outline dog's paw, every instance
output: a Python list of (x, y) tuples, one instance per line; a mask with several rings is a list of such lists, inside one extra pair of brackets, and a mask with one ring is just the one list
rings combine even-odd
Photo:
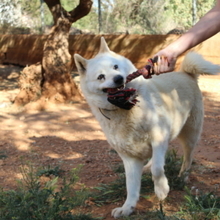
[(111, 213), (114, 218), (118, 218), (124, 216), (128, 216), (134, 211), (134, 207), (130, 206), (131, 207), (127, 206), (125, 207), (121, 206), (123, 207), (116, 208), (112, 210), (112, 213)]
[(167, 187), (162, 188), (155, 186), (155, 193), (160, 201), (164, 200), (167, 196), (169, 191), (169, 186)]
[(169, 187), (168, 182), (166, 177), (162, 177), (159, 181), (154, 181), (154, 187), (155, 193), (160, 201), (164, 200), (167, 196), (169, 192)]

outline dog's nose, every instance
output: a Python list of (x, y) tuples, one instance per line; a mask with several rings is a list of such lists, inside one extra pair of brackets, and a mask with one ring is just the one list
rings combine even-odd
[(114, 83), (118, 85), (122, 85), (124, 80), (123, 76), (119, 75), (115, 76), (113, 79)]

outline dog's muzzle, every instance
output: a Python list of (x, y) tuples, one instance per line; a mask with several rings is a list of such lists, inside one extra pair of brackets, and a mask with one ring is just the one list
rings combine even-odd
[(135, 105), (138, 100), (136, 98), (137, 96), (136, 89), (132, 88), (125, 88), (125, 82), (124, 77), (120, 75), (116, 75), (115, 77), (114, 75), (113, 81), (116, 87), (114, 88), (106, 88), (102, 91), (108, 93), (107, 98), (108, 96), (107, 100), (112, 104), (120, 108), (124, 109), (129, 110)]
[(136, 98), (137, 96), (136, 89), (132, 88), (124, 88), (126, 89), (116, 90), (117, 91), (109, 90), (108, 92), (108, 96), (107, 100), (112, 104), (118, 107), (126, 110), (130, 110), (138, 101)]
[[(108, 101), (112, 104), (123, 109), (129, 110), (139, 101), (136, 99), (137, 95), (136, 89), (132, 88), (123, 88), (126, 86), (121, 86), (124, 82), (124, 78), (120, 75), (118, 75), (113, 78), (113, 80), (115, 84), (120, 86), (120, 87), (112, 89), (105, 89), (105, 91), (103, 91), (108, 93)], [(146, 79), (150, 79), (154, 73), (154, 64), (158, 62), (158, 57), (153, 58), (155, 59), (149, 59), (147, 65), (143, 68), (132, 73), (127, 76), (125, 84), (140, 76), (141, 75)]]

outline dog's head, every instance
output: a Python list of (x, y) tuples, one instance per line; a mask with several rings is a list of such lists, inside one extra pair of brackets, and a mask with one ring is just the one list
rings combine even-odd
[(97, 55), (92, 59), (88, 60), (77, 54), (74, 55), (76, 66), (80, 75), (80, 82), (82, 91), (85, 97), (89, 102), (89, 98), (93, 99), (93, 103), (97, 101), (96, 105), (100, 108), (106, 108), (111, 109), (116, 107), (107, 102), (107, 94), (118, 90), (124, 87), (126, 80), (127, 75), (131, 73), (136, 70), (132, 63), (126, 58), (111, 51), (106, 43), (105, 39), (102, 36), (101, 40), (101, 44), (100, 49)]

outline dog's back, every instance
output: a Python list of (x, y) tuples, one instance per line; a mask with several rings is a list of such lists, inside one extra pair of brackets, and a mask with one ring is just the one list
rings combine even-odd
[[(141, 97), (140, 106), (144, 112), (146, 108), (150, 111), (155, 112), (159, 115), (160, 119), (158, 118), (154, 119), (160, 121), (160, 127), (166, 124), (170, 130), (170, 140), (176, 138), (181, 130), (186, 123), (186, 128), (189, 123), (192, 124), (200, 130), (196, 132), (200, 134), (202, 125), (203, 117), (203, 106), (202, 95), (197, 82), (197, 78), (201, 75), (205, 74), (214, 75), (220, 71), (219, 66), (213, 64), (208, 61), (204, 60), (202, 56), (193, 52), (188, 53), (183, 61), (181, 68), (179, 72), (174, 72), (162, 74), (158, 76), (154, 76), (151, 80), (147, 80), (143, 79), (138, 82), (141, 84), (138, 91)], [(154, 124), (153, 120), (150, 124)]]

